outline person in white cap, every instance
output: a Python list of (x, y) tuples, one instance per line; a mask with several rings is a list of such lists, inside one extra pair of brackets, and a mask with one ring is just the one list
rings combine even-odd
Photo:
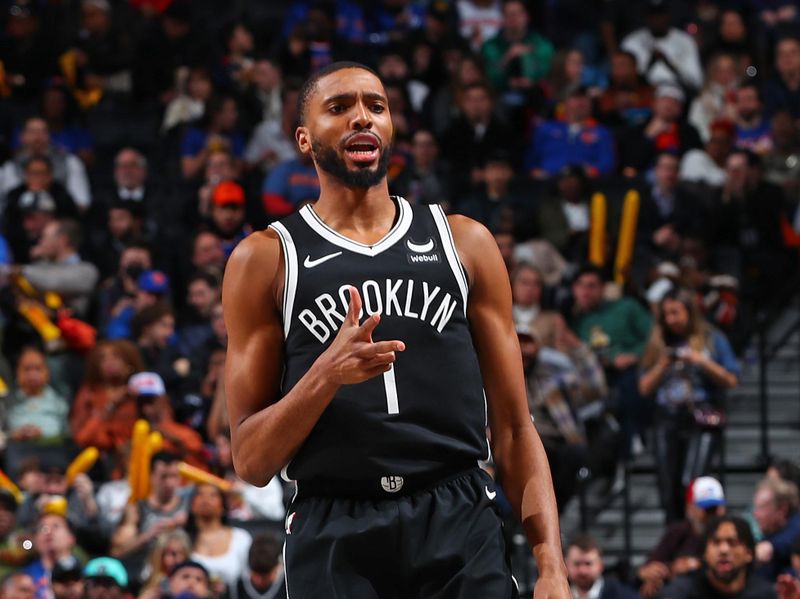
[(687, 491), (686, 500), (686, 517), (669, 525), (662, 535), (658, 543), (650, 553), (646, 562), (638, 571), (638, 576), (642, 583), (640, 594), (645, 597), (652, 597), (674, 576), (699, 567), (703, 546), (703, 532), (707, 523), (711, 518), (724, 515), (726, 511), (726, 501), (722, 485), (713, 477), (705, 476), (694, 480)]

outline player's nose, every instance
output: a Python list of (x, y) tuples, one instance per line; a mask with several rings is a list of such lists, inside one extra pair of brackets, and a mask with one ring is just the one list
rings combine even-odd
[(364, 102), (359, 101), (356, 105), (353, 114), (352, 125), (354, 129), (372, 128), (372, 119), (371, 114), (367, 106)]

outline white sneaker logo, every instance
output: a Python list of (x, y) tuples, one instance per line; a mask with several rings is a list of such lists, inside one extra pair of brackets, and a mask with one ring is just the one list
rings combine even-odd
[(310, 255), (307, 255), (304, 262), (304, 266), (309, 269), (319, 265), (338, 256), (343, 253), (340, 251), (330, 254), (326, 255), (314, 260), (311, 259)]
[(496, 496), (496, 491), (489, 491), (488, 487), (485, 487), (485, 492), (487, 496), (490, 500), (494, 500)]
[(434, 249), (434, 241), (431, 237), (427, 242), (423, 244), (417, 244), (408, 239), (406, 244), (409, 250), (416, 253), (427, 253)]

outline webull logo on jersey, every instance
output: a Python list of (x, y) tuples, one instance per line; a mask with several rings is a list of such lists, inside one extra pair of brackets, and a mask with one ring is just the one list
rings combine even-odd
[[(362, 312), (358, 318), (363, 318), (364, 311), (369, 315), (379, 313), (385, 317), (401, 317), (424, 321), (441, 333), (452, 317), (458, 303), (457, 299), (437, 286), (409, 279), (386, 279), (382, 281), (367, 280), (359, 288), (363, 304)], [(324, 343), (337, 333), (346, 316), (349, 302), (349, 285), (342, 285), (335, 294), (323, 293), (314, 299), (315, 309), (302, 309), (297, 318), (320, 343)]]
[(406, 246), (410, 251), (407, 255), (408, 262), (411, 264), (422, 264), (439, 263), (441, 260), (439, 253), (432, 251), (436, 248), (436, 244), (433, 238), (429, 238), (426, 242), (418, 244), (410, 240), (406, 240)]

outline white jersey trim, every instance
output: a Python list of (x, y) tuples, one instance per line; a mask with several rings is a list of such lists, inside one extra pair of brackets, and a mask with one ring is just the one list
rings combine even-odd
[(399, 216), (395, 224), (386, 236), (373, 245), (364, 244), (345, 237), (329, 226), (320, 218), (309, 204), (300, 209), (299, 213), (308, 225), (318, 234), (332, 244), (356, 253), (372, 257), (376, 256), (388, 249), (405, 236), (411, 225), (413, 214), (409, 204), (406, 200), (398, 196), (394, 196), (397, 201)]
[(270, 226), (279, 236), (284, 254), (284, 285), (282, 314), (283, 318), (284, 338), (288, 338), (291, 325), (294, 303), (296, 294), (298, 275), (298, 263), (296, 247), (290, 233), (283, 224), (279, 222), (274, 222)]
[(466, 315), (467, 311), (468, 291), (468, 285), (465, 273), (462, 265), (459, 259), (454, 240), (446, 217), (441, 207), (436, 204), (431, 204), (430, 208), (442, 242), (444, 252), (452, 271), (462, 295), (464, 314)]

